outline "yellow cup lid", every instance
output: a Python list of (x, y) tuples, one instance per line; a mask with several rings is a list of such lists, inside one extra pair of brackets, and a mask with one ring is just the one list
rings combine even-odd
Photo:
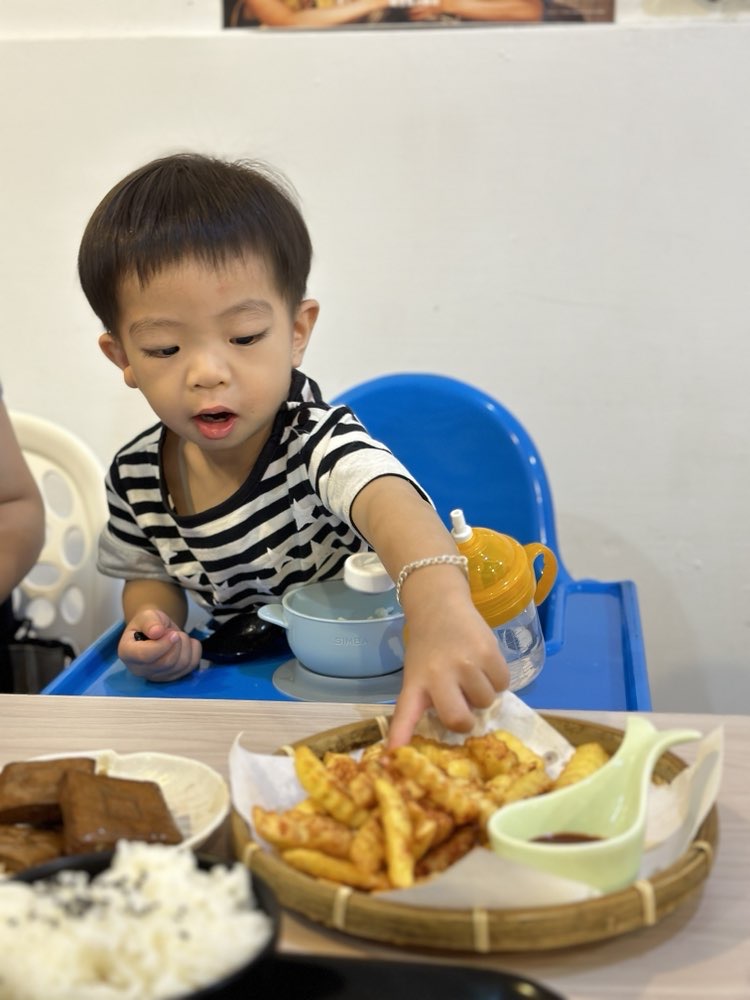
[[(545, 599), (552, 587), (557, 573), (557, 561), (550, 549), (540, 543), (533, 543), (524, 546), (511, 537), (486, 528), (473, 528), (469, 538), (457, 541), (458, 550), (468, 558), (468, 576), (474, 604), (491, 627), (504, 624), (519, 614), (533, 601), (538, 604)], [(544, 565), (541, 577), (537, 580), (533, 561), (540, 555), (544, 555)]]

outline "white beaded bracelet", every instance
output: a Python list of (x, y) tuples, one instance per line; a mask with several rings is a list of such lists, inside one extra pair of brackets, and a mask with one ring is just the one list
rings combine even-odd
[(468, 561), (467, 556), (447, 554), (420, 559), (406, 564), (401, 570), (396, 581), (396, 599), (400, 604), (400, 595), (403, 584), (409, 575), (414, 571), (421, 568), (438, 565), (454, 565), (462, 567), (468, 574)]

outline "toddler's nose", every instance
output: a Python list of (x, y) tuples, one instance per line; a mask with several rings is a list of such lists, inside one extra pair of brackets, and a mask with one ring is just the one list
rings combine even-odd
[(189, 381), (196, 388), (211, 388), (227, 382), (229, 378), (229, 368), (220, 352), (205, 350), (193, 356), (189, 374)]

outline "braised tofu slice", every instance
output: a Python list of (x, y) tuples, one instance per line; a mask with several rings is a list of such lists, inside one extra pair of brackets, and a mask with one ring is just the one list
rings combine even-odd
[(53, 859), (61, 855), (63, 849), (61, 832), (57, 830), (47, 830), (19, 825), (2, 825), (0, 827), (0, 869), (12, 874)]
[(69, 771), (84, 772), (93, 776), (95, 769), (95, 760), (81, 756), (51, 760), (16, 762), (6, 764), (0, 773), (0, 824), (25, 823), (33, 825), (53, 825), (61, 823), (61, 811), (59, 803), (60, 784), (64, 774)]
[(151, 843), (176, 844), (182, 841), (182, 836), (171, 814), (159, 785), (151, 781), (134, 780), (69, 770), (64, 776), (60, 788), (60, 803), (63, 821), (64, 853), (72, 854), (111, 849), (119, 839), (144, 841)]

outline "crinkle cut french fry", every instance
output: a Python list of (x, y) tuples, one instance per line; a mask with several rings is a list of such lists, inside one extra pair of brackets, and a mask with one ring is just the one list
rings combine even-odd
[(338, 752), (327, 751), (323, 757), (323, 765), (337, 780), (345, 788), (358, 772), (358, 764), (350, 755)]
[(363, 762), (372, 759), (376, 759), (382, 755), (385, 751), (386, 746), (384, 741), (382, 740), (367, 746), (363, 749), (360, 760)]
[(476, 762), (471, 758), (464, 745), (454, 745), (448, 746), (435, 740), (414, 734), (410, 743), (432, 762), (454, 778), (481, 779), (481, 772)]
[(517, 769), (519, 764), (518, 755), (509, 747), (507, 743), (499, 739), (494, 734), (490, 733), (479, 737), (468, 737), (465, 743), (468, 752), (476, 763), (480, 771), (481, 780), (489, 780), (498, 775), (511, 773)]
[(361, 871), (351, 861), (331, 857), (319, 851), (303, 848), (296, 848), (281, 852), (282, 859), (295, 868), (312, 876), (366, 890), (383, 889), (388, 887), (388, 882), (384, 875), (372, 874)]
[[(487, 844), (486, 824), (491, 814), (506, 803), (544, 793), (553, 787), (542, 758), (509, 732), (499, 731), (468, 739), (462, 746), (415, 738), (414, 743), (389, 752), (382, 742), (364, 750), (359, 759), (331, 752), (321, 762), (309, 747), (300, 746), (295, 753), (296, 772), (308, 798), (280, 814), (255, 807), (254, 820), (259, 836), (273, 844), (287, 863), (307, 874), (370, 892), (409, 886), (444, 870), (473, 848)], [(558, 781), (567, 782), (609, 759), (599, 744), (577, 750)]]
[(504, 795), (503, 804), (505, 804), (545, 793), (552, 788), (552, 782), (546, 772), (535, 768), (518, 777), (510, 786)]
[(419, 859), (431, 849), (448, 838), (455, 828), (455, 820), (445, 811), (427, 807), (414, 801), (407, 802), (414, 832), (413, 847), (413, 852), (415, 859)]
[(418, 800), (424, 797), (425, 791), (420, 784), (403, 773), (397, 765), (396, 757), (391, 752), (382, 754), (379, 760), (371, 760), (364, 762), (363, 766), (366, 772), (373, 782), (378, 778), (386, 778), (398, 787), (404, 800)]
[(312, 798), (308, 797), (295, 804), (294, 809), (298, 812), (321, 815), (329, 815), (325, 809), (321, 804), (316, 802)]
[(479, 841), (479, 831), (475, 825), (460, 827), (444, 842), (431, 850), (417, 863), (416, 874), (420, 879), (444, 871), (471, 850)]
[(414, 857), (412, 853), (413, 831), (408, 809), (397, 787), (386, 777), (375, 779), (375, 789), (380, 808), (380, 814), (385, 840), (385, 854), (386, 866), (390, 882), (395, 888), (405, 888), (411, 886), (414, 880)]
[(609, 755), (599, 743), (589, 742), (577, 746), (558, 777), (554, 783), (554, 789), (565, 787), (578, 782), (592, 774), (609, 761)]
[(479, 815), (479, 804), (463, 784), (446, 776), (444, 772), (413, 747), (407, 745), (398, 748), (395, 752), (397, 765), (407, 776), (416, 780), (429, 794), (436, 803), (450, 813), (459, 825), (471, 822)]
[(323, 764), (310, 748), (304, 744), (295, 749), (294, 761), (298, 779), (311, 798), (323, 805), (331, 816), (351, 827), (356, 828), (366, 820), (368, 814), (365, 810), (358, 808), (354, 801), (327, 770)]
[(376, 798), (373, 777), (365, 770), (358, 770), (357, 774), (352, 778), (347, 787), (349, 793), (356, 804), (359, 808), (369, 809), (374, 807), (377, 801)]
[(449, 838), (456, 828), (456, 823), (452, 816), (444, 810), (428, 807), (423, 807), (425, 814), (435, 822), (436, 826), (436, 832), (434, 837), (432, 847), (436, 846)]
[(485, 793), (494, 801), (496, 805), (500, 805), (504, 803), (506, 793), (518, 776), (509, 773), (497, 775), (485, 783)]
[(372, 812), (367, 819), (355, 832), (353, 836), (349, 853), (349, 858), (358, 869), (368, 874), (374, 874), (382, 868), (385, 860), (385, 847), (383, 830), (378, 812)]
[(525, 765), (527, 769), (537, 768), (542, 770), (546, 767), (543, 758), (540, 756), (513, 734), (505, 730), (495, 730), (492, 735), (497, 739), (501, 740), (517, 757), (520, 765)]
[(424, 813), (417, 817), (412, 816), (413, 831), (412, 846), (412, 854), (416, 862), (426, 854), (429, 849), (434, 846), (437, 833), (437, 824), (435, 819)]
[(349, 856), (353, 838), (351, 829), (330, 817), (294, 809), (281, 813), (266, 810), (256, 804), (252, 812), (255, 829), (262, 838), (281, 850), (297, 847), (306, 847), (320, 850), (335, 857), (345, 858)]
[(467, 756), (465, 757), (458, 757), (447, 761), (444, 770), (451, 778), (462, 779), (468, 781), (482, 781), (482, 773), (479, 764), (474, 760)]

